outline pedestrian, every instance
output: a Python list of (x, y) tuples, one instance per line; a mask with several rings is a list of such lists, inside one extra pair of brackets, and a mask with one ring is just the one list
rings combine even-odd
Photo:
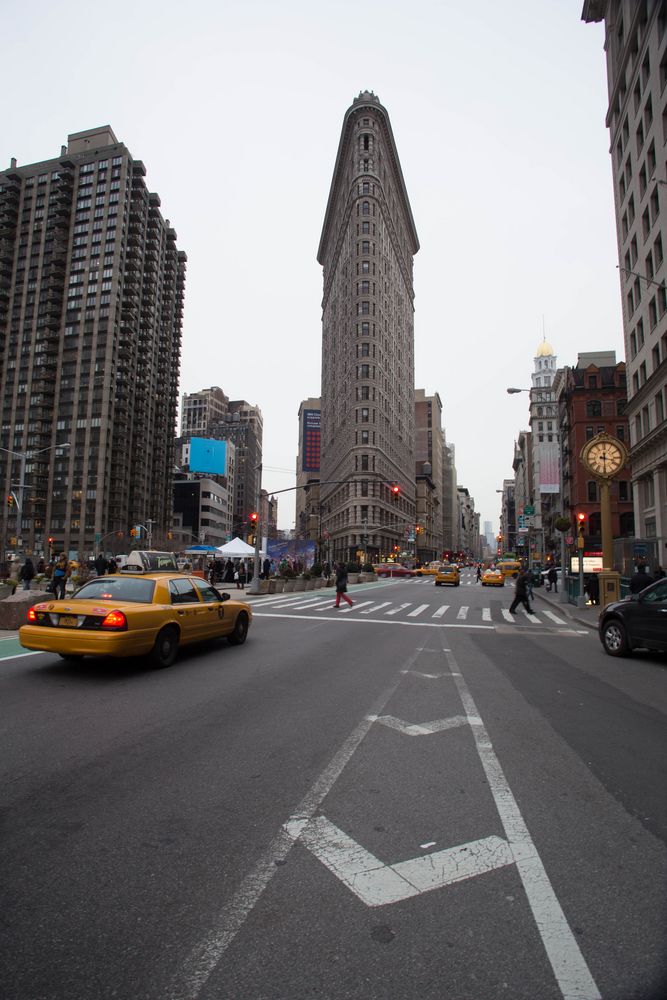
[(239, 561), (237, 570), (235, 572), (235, 577), (237, 589), (244, 590), (245, 586), (246, 578), (246, 570), (245, 565), (243, 561)]
[(529, 574), (526, 570), (522, 570), (516, 577), (515, 586), (515, 597), (509, 610), (511, 614), (516, 614), (516, 608), (522, 603), (525, 609), (528, 614), (532, 614), (533, 612), (529, 602), (528, 593)]
[(235, 579), (235, 571), (234, 564), (231, 558), (228, 558), (227, 562), (226, 562), (224, 571), (223, 580), (224, 583), (233, 583)]
[(550, 591), (554, 590), (557, 594), (558, 590), (557, 584), (558, 578), (558, 574), (556, 568), (552, 565), (548, 571), (547, 578), (549, 585), (547, 589)]
[(108, 563), (104, 555), (100, 552), (97, 557), (95, 561), (95, 569), (98, 576), (105, 575), (108, 567)]
[(34, 566), (30, 557), (26, 557), (25, 561), (19, 572), (18, 579), (23, 582), (23, 590), (25, 591), (30, 590), (31, 581), (35, 576), (35, 571)]
[(69, 562), (65, 553), (61, 553), (55, 566), (53, 573), (53, 593), (57, 599), (63, 600), (65, 596), (66, 584), (70, 574)]
[(480, 582), (482, 578), (482, 574), (480, 565), (478, 564), (477, 568), (476, 577), (476, 582)]
[(590, 575), (585, 589), (588, 593), (591, 605), (595, 606), (599, 605), (599, 580), (597, 574), (593, 573)]
[(266, 581), (270, 578), (271, 568), (271, 564), (268, 557), (263, 560), (263, 577)]
[(665, 578), (666, 574), (664, 570), (658, 565), (655, 570), (653, 575), (654, 581)]
[(36, 569), (38, 575), (43, 575), (45, 572), (45, 562), (43, 557), (41, 557), (38, 562)]
[(637, 594), (647, 587), (653, 582), (653, 578), (648, 574), (647, 567), (644, 563), (637, 566), (637, 570), (630, 580), (629, 589), (631, 594)]
[(336, 602), (334, 608), (339, 608), (341, 597), (345, 600), (350, 607), (353, 606), (353, 601), (347, 596), (347, 592), (348, 575), (346, 566), (343, 562), (336, 565)]
[(108, 559), (107, 572), (110, 575), (116, 574), (118, 569), (116, 559), (112, 556)]

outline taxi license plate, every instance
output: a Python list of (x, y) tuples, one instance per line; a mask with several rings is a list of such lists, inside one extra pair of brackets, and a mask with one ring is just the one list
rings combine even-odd
[(76, 627), (78, 624), (78, 616), (73, 616), (61, 615), (59, 619), (59, 625), (66, 627)]

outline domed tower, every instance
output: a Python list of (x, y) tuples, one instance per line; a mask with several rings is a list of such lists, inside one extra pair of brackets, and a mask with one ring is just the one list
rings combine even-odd
[(535, 546), (533, 550), (536, 557), (544, 561), (547, 549), (554, 533), (552, 523), (559, 510), (560, 476), (559, 467), (559, 434), (556, 401), (552, 386), (557, 370), (557, 359), (553, 347), (544, 337), (536, 350), (532, 380), (530, 415), (530, 427), (532, 435), (533, 459), (534, 516), (533, 521)]

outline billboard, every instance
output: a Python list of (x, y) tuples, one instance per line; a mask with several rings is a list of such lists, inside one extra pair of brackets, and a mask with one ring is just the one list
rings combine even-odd
[(320, 438), (321, 414), (320, 410), (307, 409), (303, 410), (303, 437), (302, 472), (320, 473)]
[(193, 437), (190, 442), (190, 451), (189, 468), (191, 472), (205, 473), (222, 476), (226, 474), (227, 442), (213, 439), (205, 439)]
[(540, 493), (547, 494), (559, 493), (559, 451), (557, 442), (540, 442), (537, 447), (539, 462), (539, 483)]

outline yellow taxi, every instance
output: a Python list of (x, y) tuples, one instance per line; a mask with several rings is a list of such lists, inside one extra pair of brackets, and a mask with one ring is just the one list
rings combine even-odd
[(26, 623), (19, 630), (19, 641), (24, 648), (55, 653), (67, 660), (80, 660), (83, 656), (104, 657), (122, 657), (145, 656), (157, 667), (168, 667), (175, 661), (179, 648), (192, 643), (225, 637), (232, 646), (245, 643), (252, 616), (248, 603), (231, 599), (202, 578), (169, 570), (145, 571), (135, 564), (130, 571), (91, 579), (65, 600), (46, 599), (29, 608)]
[(504, 574), (501, 569), (486, 568), (482, 574), (481, 580), (482, 586), (504, 586), (505, 578)]
[(440, 567), (435, 577), (435, 586), (450, 584), (456, 586), (460, 586), (460, 572), (457, 564), (445, 564)]
[(504, 577), (516, 578), (521, 571), (521, 562), (514, 560), (498, 560), (495, 567), (502, 572)]
[(431, 561), (428, 565), (420, 567), (415, 570), (415, 575), (423, 576), (426, 575), (437, 575), (438, 572), (443, 565), (442, 561)]

